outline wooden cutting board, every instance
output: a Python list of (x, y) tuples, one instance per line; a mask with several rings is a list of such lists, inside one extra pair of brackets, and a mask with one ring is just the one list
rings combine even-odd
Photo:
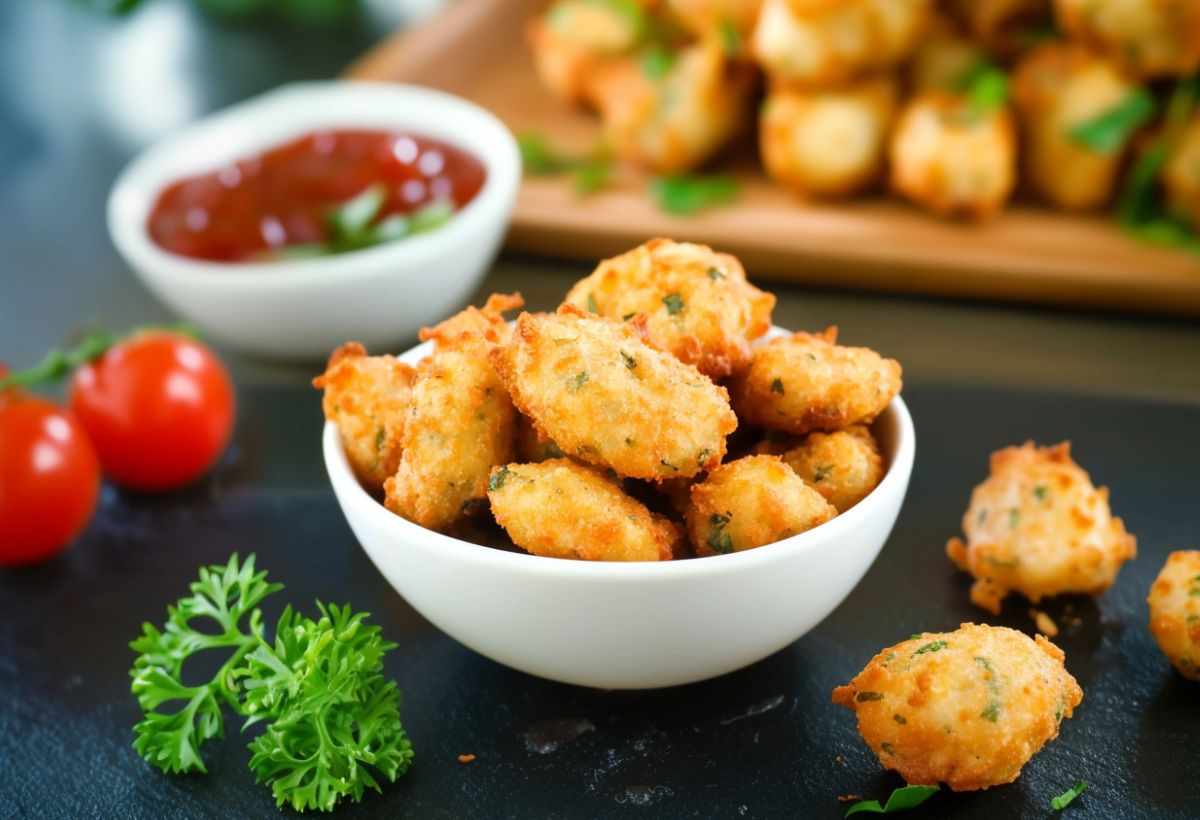
[[(1199, 315), (1200, 311), (1200, 256), (1144, 244), (1124, 234), (1108, 216), (1071, 216), (1020, 203), (986, 226), (941, 221), (896, 201), (878, 197), (837, 204), (803, 203), (765, 178), (749, 146), (717, 164), (740, 179), (741, 193), (738, 204), (686, 218), (661, 213), (646, 194), (646, 178), (633, 170), (623, 171), (612, 187), (582, 199), (573, 192), (569, 178), (525, 178), (507, 241), (508, 249), (593, 260), (619, 253), (655, 235), (703, 242), (740, 256), (752, 276), (825, 285)], [(515, 132), (536, 132), (557, 147), (579, 149), (595, 144), (599, 126), (592, 115), (560, 105), (539, 85), (523, 35), (526, 20), (544, 6), (544, 0), (456, 0), (433, 18), (382, 43), (348, 70), (348, 78), (395, 81), (430, 86), (463, 96), (491, 110)]]

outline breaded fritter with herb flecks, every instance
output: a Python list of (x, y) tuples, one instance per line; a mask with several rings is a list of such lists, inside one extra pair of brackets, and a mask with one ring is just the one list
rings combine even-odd
[(1058, 26), (1068, 38), (1082, 42), (1120, 62), (1127, 72), (1139, 77), (1185, 77), (1200, 68), (1200, 0), (1053, 0)]
[(422, 527), (439, 530), (483, 506), (491, 467), (511, 461), (513, 452), (515, 413), (511, 400), (488, 357), (489, 344), (479, 336), (466, 335), (445, 346), (419, 364), (403, 438), (403, 449), (397, 473), (385, 483), (387, 508)]
[(465, 334), (477, 335), (494, 344), (505, 343), (511, 336), (511, 327), (504, 317), (502, 313), (520, 308), (525, 304), (520, 292), (511, 294), (491, 294), (482, 309), (471, 305), (433, 327), (421, 328), (419, 335), (421, 341), (434, 340), (435, 349), (453, 342)]
[(1063, 651), (1040, 635), (1034, 640), (1015, 630), (967, 623), (950, 633), (924, 633), (879, 652), (849, 684), (833, 690), (833, 702), (855, 711), (860, 734), (885, 768), (895, 770), (911, 785), (935, 785), (944, 781), (954, 792), (982, 789), (1015, 781), (1025, 764), (1049, 741), (1057, 737), (1062, 719), (1071, 717), (1084, 693), (1065, 667)]
[[(1026, 178), (1040, 195), (1059, 208), (1077, 210), (1100, 207), (1111, 199), (1127, 148), (1137, 132), (1131, 130), (1125, 138), (1100, 147), (1078, 138), (1075, 130), (1133, 102), (1147, 93), (1125, 76), (1117, 64), (1077, 44), (1054, 42), (1042, 46), (1021, 57), (1013, 74), (1013, 99), (1023, 129), (1022, 157), (1027, 173)], [(1153, 107), (1146, 95), (1145, 105)]]
[(1095, 488), (1086, 472), (1071, 459), (1069, 442), (1042, 448), (1028, 442), (1019, 447), (1009, 447), (991, 454), (989, 478), (975, 488), (962, 522), (966, 542), (954, 537), (947, 544), (948, 557), (960, 568), (977, 578), (971, 590), (971, 602), (996, 615), (1009, 591), (1016, 591), (1035, 603), (1047, 596), (1069, 593), (1100, 594), (1113, 584), (1122, 564), (1136, 556), (1136, 539), (1126, 532), (1121, 519), (1111, 515), (1107, 488)]
[(564, 302), (611, 319), (628, 320), (644, 315), (648, 341), (716, 380), (740, 372), (748, 366), (751, 356), (750, 341), (769, 332), (775, 297), (749, 285), (742, 264), (732, 255), (716, 252), (707, 246), (654, 239), (631, 251), (602, 262), (591, 275), (573, 285)]
[(720, 43), (694, 43), (675, 52), (655, 47), (596, 68), (587, 91), (601, 118), (604, 142), (617, 158), (647, 169), (664, 173), (682, 172), (702, 164), (743, 130), (749, 114), (754, 78), (749, 65), (729, 60)]
[(800, 445), (786, 452), (782, 457), (785, 463), (841, 513), (851, 508), (870, 493), (881, 481), (885, 472), (882, 457), (876, 441), (864, 425), (855, 425), (845, 430), (829, 434), (818, 432), (810, 434)]
[(358, 479), (371, 490), (381, 490), (385, 480), (396, 472), (401, 457), (403, 426), (411, 398), (415, 369), (389, 355), (368, 356), (365, 347), (357, 342), (349, 342), (332, 352), (325, 373), (313, 380), (313, 386), (324, 391), (322, 407), (326, 419), (335, 423), (338, 428), (347, 458)]
[(908, 56), (920, 34), (932, 5), (932, 0), (765, 0), (750, 45), (753, 56), (766, 73), (779, 80), (809, 87), (831, 86), (877, 70), (892, 67)]
[(595, 2), (591, 0), (558, 0), (541, 16), (531, 19), (526, 27), (526, 38), (531, 48), (536, 69), (544, 86), (563, 102), (574, 104), (585, 101), (589, 82), (596, 69), (608, 61), (629, 53), (644, 40), (648, 26), (646, 15), (638, 2)]
[(492, 351), (492, 360), (518, 408), (568, 455), (613, 469), (621, 476), (655, 481), (688, 477), (719, 464), (726, 450), (726, 436), (738, 426), (726, 392), (694, 368), (647, 344), (634, 330), (638, 325), (596, 317), (567, 304), (555, 314), (520, 314), (511, 342)]
[(875, 182), (883, 168), (888, 135), (897, 106), (898, 81), (893, 77), (874, 76), (853, 83), (827, 88), (808, 90), (780, 84), (773, 85), (761, 108), (759, 135), (761, 156), (767, 174), (803, 198), (850, 196)]
[(772, 543), (809, 530), (835, 517), (837, 512), (822, 496), (806, 484), (777, 456), (757, 455), (742, 458), (719, 466), (691, 488), (691, 502), (686, 515), (688, 530), (692, 545), (697, 555), (706, 556), (742, 551)]
[(646, 507), (623, 492), (619, 483), (601, 469), (561, 458), (533, 464), (509, 464), (493, 469), (488, 487), (488, 496), (496, 519), (516, 545), (535, 555), (547, 557), (600, 561), (669, 561), (682, 541), (682, 530), (664, 517), (651, 513)]
[(832, 432), (857, 423), (870, 423), (881, 413), (902, 387), (901, 367), (895, 360), (885, 359), (871, 349), (837, 345), (837, 328), (832, 327), (819, 334), (800, 332), (768, 342), (755, 350), (750, 368), (730, 384), (733, 405), (740, 421), (768, 429), (804, 434), (818, 430)]
[(1016, 139), (1013, 117), (1004, 104), (981, 104), (970, 94), (935, 90), (916, 94), (902, 108), (891, 136), (889, 154), (892, 188), (901, 196), (937, 215), (981, 220), (992, 217), (1001, 211), (1015, 188), (1017, 176)]
[(1150, 608), (1150, 631), (1164, 654), (1180, 673), (1191, 680), (1200, 681), (1200, 550), (1172, 552), (1152, 586), (1147, 601)]

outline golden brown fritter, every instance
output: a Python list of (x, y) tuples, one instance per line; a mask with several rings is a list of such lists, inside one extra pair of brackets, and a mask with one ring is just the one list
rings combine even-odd
[(403, 449), (397, 473), (385, 483), (387, 508), (427, 529), (440, 530), (481, 507), (492, 467), (512, 460), (515, 414), (511, 400), (488, 357), (489, 345), (482, 337), (467, 335), (443, 347), (419, 364), (403, 438)]
[(757, 61), (768, 74), (781, 81), (812, 87), (828, 86), (849, 80), (868, 72), (893, 66), (909, 54), (926, 20), (932, 4), (931, 0), (765, 0), (751, 42), (751, 49)]
[(421, 328), (419, 335), (421, 341), (434, 340), (435, 348), (451, 344), (464, 334), (479, 336), (488, 342), (494, 344), (500, 344), (508, 341), (511, 336), (511, 328), (502, 313), (520, 308), (524, 305), (523, 296), (519, 292), (511, 294), (491, 294), (482, 309), (469, 304), (465, 309), (432, 327)]
[(696, 555), (705, 556), (746, 550), (769, 544), (809, 530), (835, 517), (837, 511), (775, 456), (758, 455), (746, 457), (720, 466), (691, 488), (691, 503), (686, 516), (689, 536)]
[(337, 425), (348, 461), (360, 481), (371, 490), (380, 490), (385, 480), (395, 473), (400, 460), (404, 421), (411, 398), (415, 369), (389, 355), (368, 356), (365, 347), (357, 342), (348, 342), (331, 354), (325, 373), (312, 381), (313, 386), (324, 391), (322, 406), (325, 418)]
[(487, 493), (496, 519), (515, 543), (532, 554), (548, 557), (601, 561), (651, 561), (670, 560), (682, 539), (680, 527), (653, 513), (623, 492), (619, 484), (594, 467), (582, 465), (569, 459), (552, 459), (536, 464), (507, 464), (492, 471)]
[(726, 450), (725, 437), (738, 426), (725, 391), (694, 368), (647, 344), (632, 328), (637, 326), (595, 316), (564, 304), (556, 314), (520, 314), (511, 342), (492, 351), (492, 360), (519, 410), (533, 420), (542, 434), (557, 443), (563, 451), (582, 460), (614, 469), (620, 476), (654, 481), (692, 476), (719, 463)]
[(604, 142), (617, 158), (650, 170), (667, 173), (690, 170), (702, 164), (739, 133), (747, 120), (754, 77), (749, 65), (730, 61), (719, 43), (703, 42), (687, 46), (677, 53), (657, 52), (662, 58), (653, 60), (639, 53), (596, 69), (589, 85), (589, 96), (601, 117)]
[(744, 370), (749, 364), (751, 353), (749, 341), (765, 334), (770, 329), (775, 297), (748, 284), (742, 264), (733, 256), (715, 252), (706, 246), (655, 239), (625, 254), (603, 261), (592, 274), (573, 285), (564, 302), (611, 319), (632, 319), (644, 314), (647, 341), (716, 380)]
[(1068, 38), (1082, 42), (1120, 62), (1128, 72), (1140, 77), (1182, 77), (1200, 69), (1200, 0), (1054, 0), (1058, 25)]
[(1040, 635), (1034, 640), (1015, 630), (967, 623), (949, 633), (926, 633), (880, 651), (850, 683), (833, 690), (833, 702), (855, 711), (860, 733), (885, 768), (897, 771), (909, 784), (934, 785), (944, 781), (954, 792), (982, 789), (1015, 781), (1024, 765), (1049, 741), (1057, 737), (1062, 719), (1070, 717), (1084, 694), (1064, 665), (1064, 652)]
[(561, 458), (566, 454), (552, 441), (541, 434), (532, 420), (523, 414), (517, 413), (515, 429), (514, 457), (520, 463), (536, 463), (555, 458)]
[(877, 443), (867, 428), (862, 425), (855, 425), (845, 430), (828, 434), (819, 432), (812, 433), (799, 446), (783, 454), (783, 461), (802, 479), (834, 506), (839, 514), (851, 508), (870, 493), (881, 481), (885, 472), (882, 458)]
[(1169, 661), (1187, 678), (1200, 682), (1200, 550), (1172, 552), (1152, 586), (1147, 600), (1150, 610), (1150, 632)]
[(1016, 147), (1013, 120), (1006, 106), (975, 111), (967, 95), (943, 91), (926, 91), (911, 98), (902, 109), (892, 135), (889, 150), (892, 188), (901, 196), (938, 215), (985, 219), (998, 214), (1010, 196), (1016, 183)]
[(897, 80), (888, 76), (877, 76), (857, 82), (816, 90), (805, 90), (783, 85), (774, 85), (761, 108), (759, 136), (761, 157), (768, 175), (802, 197), (840, 197), (858, 192), (875, 181), (882, 170), (888, 134), (897, 106)]
[(1163, 172), (1162, 179), (1166, 191), (1169, 209), (1175, 216), (1194, 227), (1200, 233), (1200, 112), (1195, 112), (1177, 138), (1173, 140)]
[(960, 568), (977, 578), (971, 590), (971, 602), (994, 614), (999, 614), (1002, 601), (1012, 590), (1037, 603), (1042, 597), (1068, 593), (1100, 594), (1113, 584), (1122, 564), (1136, 556), (1136, 539), (1125, 531), (1121, 518), (1112, 517), (1106, 488), (1095, 489), (1087, 473), (1071, 459), (1069, 443), (1043, 448), (1028, 442), (1019, 447), (1009, 447), (991, 454), (989, 477), (974, 490), (962, 523), (967, 542), (953, 537), (947, 545), (948, 556)]
[(1125, 104), (1140, 88), (1127, 79), (1116, 64), (1076, 44), (1049, 43), (1030, 52), (1021, 59), (1013, 75), (1013, 97), (1024, 135), (1022, 155), (1028, 180), (1039, 194), (1059, 208), (1076, 210), (1100, 207), (1110, 200), (1127, 145), (1120, 145), (1110, 151), (1100, 151), (1071, 136), (1075, 129)]
[(857, 423), (870, 423), (883, 411), (902, 386), (901, 367), (895, 360), (885, 359), (871, 349), (836, 345), (837, 329), (833, 327), (816, 334), (801, 332), (768, 342), (755, 350), (749, 371), (731, 382), (730, 390), (738, 417), (743, 422), (769, 429), (801, 434), (819, 430), (832, 432)]
[(644, 38), (648, 21), (638, 3), (606, 3), (589, 0), (559, 0), (550, 7), (544, 15), (531, 19), (526, 28), (526, 36), (534, 58), (535, 66), (544, 86), (565, 103), (579, 103), (586, 99), (588, 85), (597, 68), (632, 51)]

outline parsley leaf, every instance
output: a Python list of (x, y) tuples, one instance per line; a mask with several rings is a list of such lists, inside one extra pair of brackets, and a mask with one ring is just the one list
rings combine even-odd
[(1070, 804), (1074, 800), (1087, 788), (1087, 782), (1081, 780), (1061, 794), (1051, 799), (1051, 808), (1055, 811), (1060, 811)]
[[(200, 569), (199, 580), (189, 585), (191, 595), (168, 609), (168, 618), (162, 632), (148, 622), (143, 624), (143, 635), (129, 644), (139, 654), (131, 671), (131, 688), (146, 716), (135, 727), (134, 749), (147, 761), (166, 772), (207, 771), (198, 749), (205, 740), (223, 736), (222, 702), (236, 705), (239, 691), (232, 672), (243, 656), (255, 647), (257, 633), (261, 632), (261, 612), (255, 607), (266, 596), (282, 588), (280, 584), (267, 583), (264, 572), (255, 572), (253, 555), (240, 565), (236, 553), (224, 567), (214, 566)], [(233, 653), (208, 683), (187, 687), (182, 680), (182, 669), (186, 660), (208, 649), (224, 649)], [(184, 702), (176, 712), (163, 712), (161, 705)], [(196, 629), (193, 622), (205, 622), (205, 631)]]
[(1111, 155), (1123, 149), (1135, 132), (1153, 116), (1155, 109), (1155, 99), (1145, 88), (1138, 88), (1119, 103), (1096, 117), (1072, 127), (1068, 133), (1072, 140), (1100, 154)]
[(895, 789), (887, 801), (886, 805), (881, 806), (878, 800), (861, 801), (850, 807), (843, 817), (848, 817), (854, 814), (862, 812), (873, 813), (891, 813), (911, 809), (920, 805), (940, 790), (939, 786), (911, 785)]
[(669, 315), (676, 315), (684, 310), (684, 303), (680, 294), (677, 292), (663, 296), (662, 302), (666, 308)]
[(987, 58), (983, 58), (973, 64), (951, 83), (954, 89), (965, 95), (966, 99), (962, 118), (969, 123), (977, 120), (1006, 104), (1009, 96), (1009, 84), (1008, 77), (1004, 70)]
[(650, 185), (650, 192), (661, 210), (675, 215), (691, 215), (706, 209), (736, 201), (739, 194), (738, 182), (731, 176), (725, 175), (706, 176), (684, 175), (676, 175), (652, 179)]
[(913, 654), (913, 656), (939, 651), (948, 646), (948, 642), (944, 640), (938, 640), (924, 645), (918, 649)]
[(741, 35), (733, 24), (728, 19), (722, 19), (719, 24), (719, 31), (720, 39), (723, 51), (728, 58), (735, 59), (741, 56), (744, 48)]
[[(382, 656), (396, 645), (382, 640), (379, 627), (365, 625), (366, 614), (318, 603), (320, 618), (315, 621), (286, 609), (277, 622), (273, 644), (264, 640), (259, 601), (283, 587), (266, 581), (264, 572), (255, 572), (253, 554), (242, 565), (235, 554), (226, 565), (201, 568), (199, 581), (190, 586), (192, 594), (168, 609), (168, 620), (162, 632), (147, 623), (131, 647), (140, 653), (134, 664), (132, 689), (147, 716), (136, 727), (135, 749), (149, 762), (168, 772), (205, 771), (198, 747), (205, 740), (223, 735), (222, 702), (247, 719), (244, 727), (266, 720), (266, 731), (251, 743), (250, 767), (260, 782), (270, 785), (278, 805), (288, 804), (295, 809), (332, 810), (344, 796), (359, 800), (367, 788), (380, 789), (377, 776), (392, 782), (407, 770), (414, 754), (400, 723), (398, 688), (382, 674)], [(232, 652), (209, 684), (185, 687), (179, 674), (185, 660), (206, 648)], [(215, 622), (217, 630), (198, 631), (192, 623), (199, 618)], [(158, 711), (164, 702), (186, 701), (175, 713)]]
[(781, 378), (775, 378), (772, 382), (770, 388), (770, 392), (785, 395), (785, 388)]

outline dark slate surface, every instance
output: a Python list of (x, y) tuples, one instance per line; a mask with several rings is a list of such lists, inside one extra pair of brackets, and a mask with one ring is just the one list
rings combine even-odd
[[(849, 679), (878, 649), (915, 631), (945, 629), (986, 615), (967, 604), (968, 579), (954, 571), (942, 552), (992, 448), (1030, 438), (1049, 443), (1069, 436), (1083, 465), (1112, 490), (1115, 510), (1139, 538), (1140, 555), (1104, 598), (1058, 601), (1045, 608), (1061, 620), (1069, 608), (1082, 622), (1057, 639), (1086, 694), (1077, 714), (1013, 785), (967, 795), (940, 794), (909, 817), (1001, 818), (1050, 816), (1049, 799), (1080, 777), (1092, 786), (1068, 811), (1074, 818), (1200, 818), (1197, 739), (1200, 728), (1200, 688), (1171, 672), (1147, 633), (1146, 590), (1169, 550), (1196, 547), (1200, 491), (1200, 408), (1090, 398), (917, 386), (906, 392), (918, 427), (918, 459), (909, 495), (893, 536), (864, 581), (824, 624), (793, 646), (747, 669), (706, 683), (657, 692), (603, 692), (546, 682), (500, 667), (437, 632), (393, 593), (360, 550), (320, 476), (317, 397), (291, 388), (244, 391), (238, 443), (215, 477), (193, 490), (160, 499), (106, 493), (103, 511), (84, 539), (58, 561), (32, 570), (0, 573), (0, 815), (43, 817), (276, 817), (268, 791), (254, 783), (238, 731), (208, 749), (209, 776), (166, 777), (139, 760), (129, 746), (139, 709), (128, 691), (129, 641), (144, 618), (162, 619), (165, 605), (182, 594), (199, 565), (251, 550), (287, 589), (275, 601), (348, 600), (370, 611), (399, 646), (386, 665), (405, 693), (404, 719), (418, 755), (409, 776), (340, 815), (415, 818), (840, 817), (839, 795), (885, 796), (900, 781), (882, 770), (856, 734), (852, 715), (828, 702), (831, 688)], [(1026, 604), (1014, 599), (996, 622), (1031, 631)], [(461, 752), (478, 755), (470, 766), (456, 762)]]

